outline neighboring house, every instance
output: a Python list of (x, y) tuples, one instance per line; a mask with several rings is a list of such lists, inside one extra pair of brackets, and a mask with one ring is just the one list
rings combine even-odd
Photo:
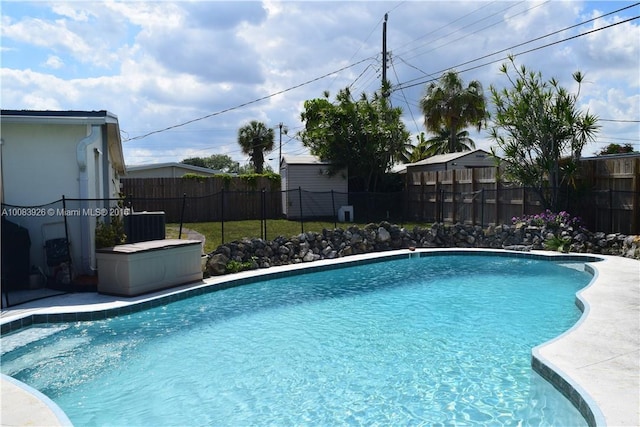
[[(294, 156), (284, 155), (281, 161), (280, 168), (282, 195), (282, 202), (283, 214), (288, 218), (313, 217), (334, 217), (345, 210), (340, 208), (348, 205), (348, 180), (346, 169), (333, 175), (329, 175), (328, 168), (329, 163), (325, 162), (313, 156)], [(353, 221), (353, 213), (352, 208), (350, 220)]]
[[(117, 116), (107, 111), (48, 111), (2, 110), (0, 115), (1, 133), (0, 158), (1, 162), (1, 187), (3, 218), (28, 230), (30, 241), (29, 263), (47, 272), (51, 267), (47, 267), (47, 255), (44, 248), (46, 240), (68, 238), (72, 266), (71, 270), (74, 275), (93, 275), (96, 269), (95, 246), (95, 224), (103, 214), (118, 214), (116, 202), (102, 199), (118, 199), (120, 189), (120, 177), (126, 172)], [(65, 202), (60, 202), (64, 195)]]
[(175, 178), (182, 177), (186, 174), (193, 174), (207, 177), (221, 174), (222, 171), (212, 169), (174, 162), (175, 163), (162, 163), (143, 165), (139, 165), (127, 166), (126, 173), (122, 178)]
[(422, 172), (443, 171), (459, 169), (496, 167), (495, 161), (489, 153), (481, 149), (477, 149), (470, 151), (460, 152), (437, 155), (427, 158), (418, 162), (405, 164), (405, 172)]

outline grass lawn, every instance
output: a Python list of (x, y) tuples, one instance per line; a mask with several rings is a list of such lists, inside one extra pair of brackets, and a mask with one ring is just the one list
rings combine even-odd
[[(260, 238), (262, 234), (261, 231), (261, 222), (258, 220), (247, 220), (243, 221), (230, 221), (224, 223), (224, 239), (222, 239), (222, 226), (220, 222), (189, 223), (183, 224), (183, 229), (191, 229), (205, 236), (205, 252), (209, 253), (215, 250), (219, 245), (244, 238)], [(334, 229), (334, 223), (327, 221), (305, 221), (301, 226), (300, 222), (281, 219), (274, 219), (266, 221), (266, 240), (272, 240), (278, 236), (291, 237), (299, 234), (303, 231), (302, 227), (304, 227), (304, 232), (321, 232), (324, 228), (329, 229)], [(172, 223), (166, 225), (166, 238), (178, 238), (179, 230), (179, 224)], [(367, 224), (361, 223), (338, 223), (336, 227), (345, 229), (352, 225), (362, 228)], [(412, 228), (416, 225), (427, 226), (427, 223), (412, 224), (403, 224), (404, 227)], [(186, 238), (183, 230), (182, 239)]]

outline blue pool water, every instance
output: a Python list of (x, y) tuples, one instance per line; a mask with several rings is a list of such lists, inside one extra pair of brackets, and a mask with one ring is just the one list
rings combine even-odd
[(574, 303), (575, 293), (591, 280), (590, 274), (550, 262), (520, 258), (479, 256), (434, 256), (381, 262), (265, 281), (194, 297), (138, 313), (100, 321), (39, 325), (2, 337), (2, 372), (39, 389), (57, 403), (76, 426), (107, 425), (163, 426), (328, 425), (587, 425), (575, 408), (530, 368), (532, 348), (568, 330), (581, 316)]

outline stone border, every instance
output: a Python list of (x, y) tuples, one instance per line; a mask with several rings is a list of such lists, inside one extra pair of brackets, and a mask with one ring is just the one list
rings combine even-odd
[(363, 228), (352, 226), (344, 230), (340, 228), (318, 232), (305, 232), (289, 238), (279, 237), (269, 241), (257, 238), (248, 238), (220, 245), (215, 251), (207, 255), (205, 274), (212, 276), (224, 275), (231, 271), (254, 269), (340, 258), (353, 255), (413, 248), (451, 248), (508, 249), (520, 251), (543, 250), (547, 245), (560, 244), (564, 252), (591, 254), (608, 254), (640, 259), (640, 236), (627, 236), (619, 234), (592, 233), (586, 230), (567, 225), (549, 226), (531, 226), (523, 224), (490, 226), (485, 229), (479, 226), (459, 224), (451, 225), (436, 223), (429, 227), (415, 227), (411, 230), (386, 222), (368, 224)]

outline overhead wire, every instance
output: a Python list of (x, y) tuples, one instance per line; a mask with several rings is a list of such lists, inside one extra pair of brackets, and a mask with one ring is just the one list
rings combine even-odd
[[(509, 47), (462, 63), (447, 69), (456, 68), (462, 66), (496, 55), (543, 39), (560, 33), (586, 24), (605, 17), (639, 5), (640, 3), (635, 3), (635, 4), (618, 9), (573, 25), (555, 31), (547, 34)], [(415, 78), (404, 83), (406, 83), (417, 80), (420, 78)], [(446, 70), (437, 71), (438, 74)], [(542, 47), (549, 46), (547, 45)], [(528, 51), (524, 53), (530, 52)]]
[(454, 20), (449, 22), (445, 25), (431, 31), (396, 48), (400, 53), (399, 54), (407, 53), (419, 48), (421, 46), (414, 48), (410, 49), (406, 51), (402, 51), (403, 47), (405, 47), (419, 40), (421, 40), (443, 29), (450, 27), (457, 22), (462, 20), (467, 17), (472, 15), (485, 8), (497, 2), (492, 1)]
[[(538, 4), (513, 15), (512, 15), (494, 23), (481, 28), (473, 32), (469, 33), (440, 45), (432, 48), (419, 54), (410, 57), (407, 59), (412, 59), (426, 54), (433, 51), (437, 50), (459, 41), (477, 34), (485, 30), (507, 21), (512, 18), (530, 11), (533, 9), (540, 7), (550, 2), (550, 0), (548, 0), (543, 3)], [(449, 34), (454, 34), (454, 32)]]
[[(562, 43), (600, 31), (620, 25), (640, 18), (640, 15), (633, 17), (582, 33), (540, 46), (511, 55), (509, 56), (518, 56), (533, 52), (539, 50), (558, 44)], [(457, 70), (458, 67), (475, 62), (482, 59), (510, 50), (512, 48), (509, 48), (490, 54), (450, 67), (441, 70), (432, 74), (440, 74), (448, 70), (456, 69), (458, 73), (462, 73), (507, 60), (510, 57), (508, 56), (504, 57), (461, 70)], [(422, 78), (416, 78), (400, 84), (399, 86), (391, 89), (393, 91), (421, 85), (437, 80), (437, 78), (431, 78), (426, 80), (422, 80), (416, 83), (406, 84), (420, 79)], [(517, 45), (518, 47), (531, 42), (527, 42)]]
[[(404, 90), (400, 90), (401, 93), (404, 101), (407, 105), (410, 115), (415, 126), (417, 131), (418, 131), (419, 133), (420, 129), (415, 118), (413, 114), (413, 111), (409, 104), (405, 95)], [(390, 55), (390, 57), (391, 67), (398, 82), (399, 84), (399, 78), (396, 70), (394, 65), (393, 56)]]
[[(513, 17), (529, 11), (535, 8), (540, 7), (549, 2), (550, 0), (531, 7), (507, 18), (504, 18), (492, 24), (458, 38), (445, 43), (441, 45), (410, 57), (407, 59), (411, 59), (448, 45), (466, 38), (499, 24)], [(493, 14), (471, 23), (436, 39), (429, 42), (429, 46), (435, 42), (477, 24), (505, 11), (525, 2), (521, 1), (522, 2), (515, 3)], [(401, 53), (403, 55), (421, 48), (425, 46), (423, 45)]]
[[(175, 125), (149, 132), (140, 136), (122, 138), (124, 142), (139, 140), (158, 133), (165, 132), (199, 121), (247, 106), (290, 91), (320, 80), (371, 60), (378, 60), (374, 57), (369, 57), (338, 69), (274, 93), (225, 109), (190, 120)], [(474, 59), (434, 73), (428, 73), (410, 64), (404, 59), (395, 54), (404, 63), (428, 76), (439, 74), (449, 69), (463, 66), (542, 39), (627, 9), (636, 6), (640, 3), (631, 5), (545, 35)], [(602, 27), (518, 53), (513, 56), (521, 55), (542, 49), (618, 25), (635, 20), (640, 16), (636, 16)], [(403, 101), (409, 105), (403, 90), (407, 88), (427, 83), (437, 79), (432, 77), (426, 80), (422, 77), (408, 80), (404, 82), (399, 81), (395, 66), (392, 61), (398, 85), (392, 88), (392, 92), (401, 91)], [(471, 67), (457, 72), (465, 72), (508, 59), (506, 57)], [(350, 86), (354, 85), (369, 70), (373, 69), (372, 64), (368, 64)], [(608, 119), (600, 119), (603, 121), (636, 123), (640, 121), (627, 121)], [(376, 76), (369, 76), (368, 83)], [(405, 52), (410, 52), (416, 49), (412, 49)]]
[(124, 140), (125, 142), (142, 139), (155, 134), (164, 132), (212, 117), (250, 105), (256, 103), (269, 99), (273, 97), (293, 90), (323, 79), (332, 75), (343, 71), (370, 60), (373, 58), (369, 57), (320, 76), (282, 90), (270, 94), (253, 100), (206, 115), (174, 125), (161, 129), (152, 131), (145, 134), (134, 137)]

